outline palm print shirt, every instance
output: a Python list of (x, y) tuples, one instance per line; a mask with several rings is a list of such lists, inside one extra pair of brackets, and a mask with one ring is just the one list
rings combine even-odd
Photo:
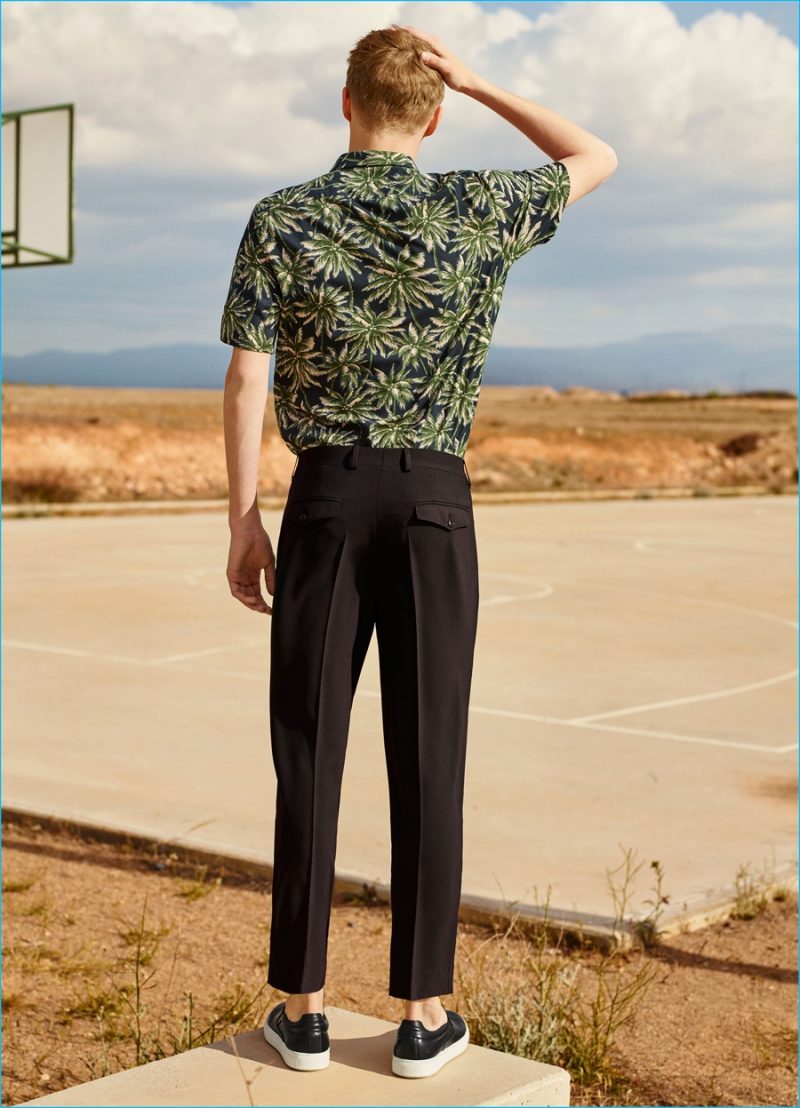
[(256, 202), (239, 244), (221, 320), (220, 339), (227, 344), (249, 350), (276, 353), (273, 392), (279, 432), (293, 453), (321, 444), (365, 443), (374, 446), (409, 446), (465, 454), (490, 342), (510, 265), (536, 246), (548, 242), (556, 232), (570, 189), (568, 169), (559, 161), (522, 170), (461, 170), (424, 174), (406, 152), (359, 148), (340, 154), (329, 171), (307, 182), (281, 189)]

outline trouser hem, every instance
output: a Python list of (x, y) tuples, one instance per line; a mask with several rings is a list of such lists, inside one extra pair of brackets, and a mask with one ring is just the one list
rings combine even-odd
[(452, 994), (454, 991), (453, 982), (452, 980), (443, 984), (437, 988), (435, 982), (431, 987), (418, 988), (414, 989), (403, 987), (394, 987), (390, 985), (388, 991), (388, 995), (393, 998), (402, 1000), (411, 1001), (420, 1000), (438, 996)]
[(308, 987), (304, 986), (303, 982), (270, 974), (267, 979), (267, 984), (276, 989), (292, 994), (304, 994), (317, 992), (323, 990), (325, 986), (324, 981), (315, 987)]

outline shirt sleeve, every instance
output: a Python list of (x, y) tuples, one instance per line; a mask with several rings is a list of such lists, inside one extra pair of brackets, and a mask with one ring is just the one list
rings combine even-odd
[(253, 209), (239, 244), (223, 309), (220, 327), (220, 341), (235, 347), (260, 352), (272, 353), (275, 347), (279, 320), (280, 290), (270, 255), (271, 245), (263, 230), (263, 202), (259, 201)]
[(489, 206), (496, 220), (501, 246), (509, 265), (537, 246), (547, 243), (553, 238), (559, 225), (570, 191), (569, 171), (561, 161), (552, 161), (534, 169), (483, 171), (482, 176), (489, 191)]

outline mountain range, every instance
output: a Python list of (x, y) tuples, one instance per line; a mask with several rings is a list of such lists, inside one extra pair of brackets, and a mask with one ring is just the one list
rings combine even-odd
[[(559, 390), (573, 385), (623, 392), (671, 390), (734, 392), (770, 388), (797, 393), (798, 331), (790, 326), (733, 325), (702, 332), (672, 332), (645, 336), (633, 340), (580, 347), (507, 347), (496, 345), (490, 348), (483, 379), (486, 385), (548, 385)], [(230, 349), (223, 344), (178, 344), (120, 348), (106, 352), (84, 352), (49, 349), (24, 355), (4, 355), (2, 376), (5, 382), (128, 387), (219, 388), (223, 385)]]

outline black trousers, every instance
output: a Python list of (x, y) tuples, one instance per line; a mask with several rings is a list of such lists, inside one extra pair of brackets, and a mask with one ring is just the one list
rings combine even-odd
[(324, 986), (342, 778), (352, 702), (373, 628), (378, 640), (383, 733), (390, 802), (392, 923), (388, 993), (395, 998), (416, 999), (452, 992), (462, 868), (463, 797), (468, 714), (479, 597), (477, 553), (469, 477), (463, 459), (451, 453), (417, 448), (321, 445), (299, 453), (282, 519), (276, 552), (276, 576), (271, 623), (270, 698), (271, 743), (277, 786), (268, 984), (291, 993), (315, 992)]

